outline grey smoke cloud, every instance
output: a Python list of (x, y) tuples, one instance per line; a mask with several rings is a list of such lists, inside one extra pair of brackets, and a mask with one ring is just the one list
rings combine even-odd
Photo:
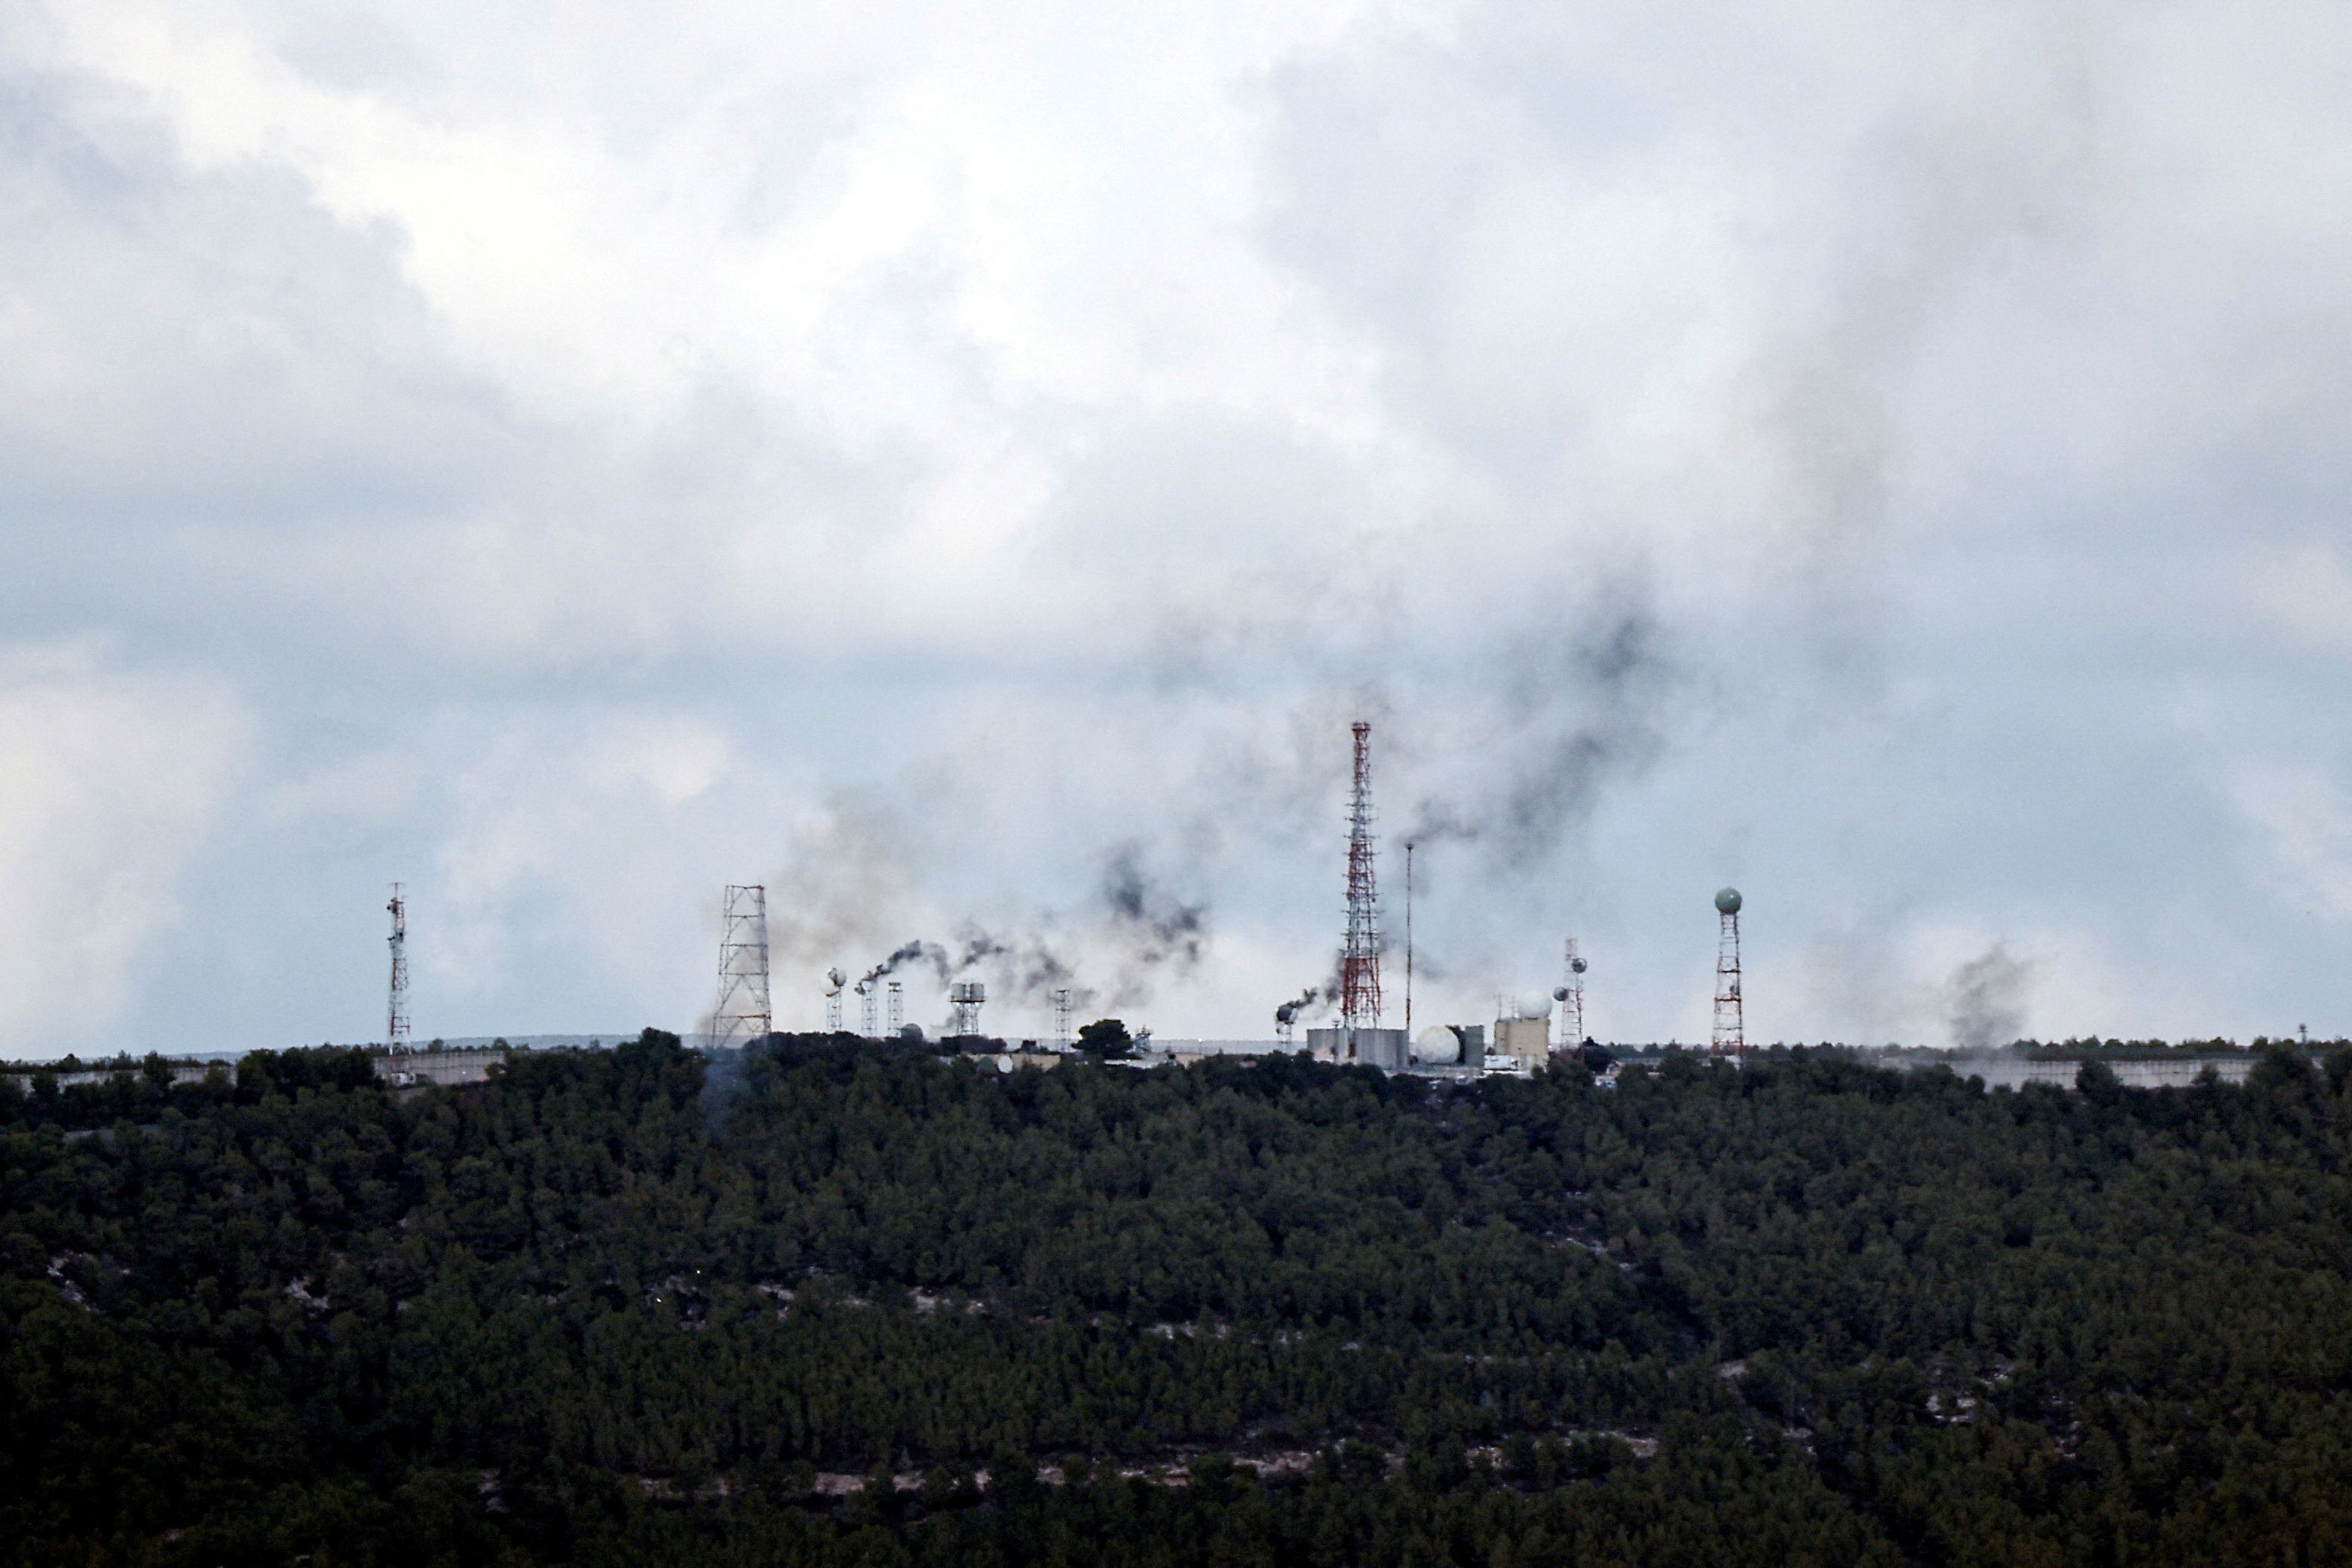
[(2006, 1046), (2023, 1037), (2026, 1024), (2028, 997), (2035, 966), (1998, 943), (1957, 968), (1948, 984), (1946, 1006), (1951, 1043), (1962, 1050), (1981, 1051)]

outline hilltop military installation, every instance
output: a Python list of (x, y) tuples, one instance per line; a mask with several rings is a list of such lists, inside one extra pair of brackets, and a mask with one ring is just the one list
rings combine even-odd
[[(1411, 1017), (1411, 842), (1407, 843), (1407, 1026), (1387, 1027), (1382, 1017), (1382, 941), (1370, 770), (1370, 722), (1352, 723), (1353, 755), (1348, 813), (1345, 920), (1336, 975), (1275, 1009), (1276, 1039), (1202, 1041), (1163, 1043), (1166, 1057), (1249, 1056), (1294, 1050), (1302, 1011), (1322, 1000), (1337, 1005), (1331, 1024), (1306, 1028), (1306, 1049), (1317, 1060), (1443, 1076), (1526, 1075), (1590, 1044), (1585, 977), (1590, 967), (1572, 934), (1562, 941), (1562, 982), (1549, 992), (1498, 996), (1491, 1024), (1435, 1024), (1413, 1031)], [(714, 1046), (768, 1033), (764, 889), (730, 886), (720, 967), (721, 989), (711, 1036)], [(1740, 893), (1727, 886), (1715, 895), (1719, 937), (1709, 1053), (1741, 1062), (1745, 1048), (1744, 991), (1739, 942)], [(861, 1036), (885, 1038), (881, 1012), (887, 996), (888, 1037), (921, 1037), (920, 1027), (906, 1026), (903, 984), (882, 979), (902, 962), (927, 950), (917, 942), (876, 966), (852, 985), (839, 966), (826, 973), (824, 994), (827, 1031), (841, 1032), (845, 991), (858, 996)], [(975, 978), (949, 984), (946, 1039), (978, 1039), (985, 986)], [(1048, 1054), (1073, 1049), (1070, 988), (1051, 992), (1055, 1021)], [(404, 965), (399, 963), (401, 909), (395, 888), (395, 1026), (404, 1022)]]
[[(1307, 1030), (1308, 1053), (1318, 1060), (1371, 1065), (1390, 1071), (1428, 1069), (1442, 1073), (1528, 1074), (1560, 1054), (1580, 1051), (1588, 1040), (1585, 981), (1589, 966), (1572, 935), (1563, 942), (1563, 982), (1549, 994), (1498, 997), (1492, 1025), (1433, 1025), (1417, 1031), (1383, 1029), (1380, 1020), (1379, 934), (1369, 750), (1370, 723), (1352, 724), (1354, 745), (1347, 878), (1347, 921), (1340, 956), (1338, 1024)], [(1738, 921), (1742, 900), (1737, 889), (1725, 887), (1714, 898), (1719, 920), (1719, 944), (1710, 1054), (1744, 1061), (1745, 1030)], [(1313, 990), (1276, 1008), (1277, 1049), (1292, 1049), (1297, 1013), (1318, 994)], [(1411, 900), (1411, 843), (1407, 844), (1407, 900)], [(1559, 1020), (1556, 1036), (1551, 1022), (1556, 1003)]]

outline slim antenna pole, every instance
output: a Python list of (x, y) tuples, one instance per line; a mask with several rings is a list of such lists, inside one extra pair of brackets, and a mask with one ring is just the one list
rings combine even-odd
[(1413, 965), (1412, 910), (1414, 882), (1413, 870), (1414, 843), (1408, 839), (1404, 844), (1405, 857), (1405, 984), (1404, 1005), (1405, 1029), (1410, 1041), (1412, 1026), (1412, 985)]
[(395, 882), (391, 885), (391, 897), (387, 907), (391, 919), (387, 1052), (399, 1053), (413, 1048), (411, 1023), (409, 1016), (409, 974), (405, 951), (405, 906), (403, 883)]

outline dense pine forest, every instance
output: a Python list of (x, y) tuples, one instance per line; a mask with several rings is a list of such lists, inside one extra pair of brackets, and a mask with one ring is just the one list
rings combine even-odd
[(165, 1073), (0, 1100), (0, 1548), (22, 1563), (672, 1563), (2311, 1564), (2352, 1562), (2352, 1060), (2270, 1055), (2245, 1085), (2131, 1091), (2092, 1065), (2078, 1092), (1985, 1090), (1942, 1069), (1896, 1073), (1800, 1050), (1730, 1068), (1679, 1057), (1605, 1093), (1580, 1069), (1454, 1087), (1297, 1062), (1020, 1072), (848, 1041), (784, 1038), (709, 1062), (652, 1031), (623, 1049), (523, 1056), (490, 1084), (394, 1096), (356, 1052), (259, 1054), (214, 1082), (172, 1085)]

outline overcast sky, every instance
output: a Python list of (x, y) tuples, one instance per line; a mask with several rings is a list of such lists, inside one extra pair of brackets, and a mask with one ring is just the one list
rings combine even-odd
[[(386, 883), (408, 884), (417, 1037), (695, 1026), (712, 998), (720, 886), (770, 886), (779, 1026), (814, 1026), (825, 967), (866, 968), (905, 941), (991, 942), (992, 1028), (1039, 1033), (1049, 953), (1097, 1011), (1174, 1035), (1265, 1036), (1274, 1005), (1328, 973), (1341, 923), (1347, 722), (1372, 720), (1388, 922), (1402, 926), (1402, 838), (1417, 836), (1415, 1022), (1490, 1016), (1496, 994), (1550, 987), (1569, 933), (1591, 957), (1591, 1026), (1605, 1039), (1704, 1038), (1721, 883), (1744, 889), (1751, 1037), (1950, 1042), (1957, 1035), (2250, 1036), (2352, 1028), (2352, 12), (2332, 5), (1392, 5), (566, 6), (19, 0), (0, 29), (0, 1054), (247, 1047), (382, 1036)], [(929, 966), (908, 973), (911, 1019), (945, 1013)]]

